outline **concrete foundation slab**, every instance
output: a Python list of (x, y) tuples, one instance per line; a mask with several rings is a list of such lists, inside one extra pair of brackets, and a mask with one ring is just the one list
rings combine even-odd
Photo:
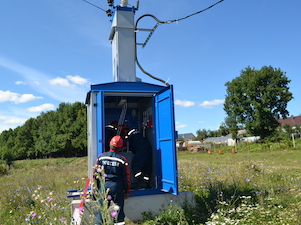
[[(193, 207), (195, 206), (195, 195), (191, 192), (180, 192), (179, 195), (175, 195), (167, 193), (158, 194), (152, 195), (134, 196), (129, 198), (125, 200), (125, 205), (124, 209), (125, 213), (127, 219), (134, 222), (138, 221), (142, 221), (143, 217), (142, 213), (146, 212), (151, 214), (157, 216), (161, 214), (162, 210), (166, 209), (171, 204), (182, 206), (187, 203), (189, 205)], [(89, 211), (92, 203), (88, 200), (85, 204), (90, 204), (84, 206), (84, 213), (86, 218), (90, 218), (90, 214), (93, 213)], [(72, 201), (71, 205), (72, 209), (72, 215), (74, 210), (79, 207), (80, 201), (77, 199)]]
[(195, 206), (195, 201), (194, 194), (191, 192), (180, 192), (179, 195), (175, 195), (167, 193), (152, 195), (137, 196), (131, 197), (125, 200), (125, 207), (124, 209), (126, 217), (133, 222), (138, 221), (143, 219), (142, 213), (145, 212), (149, 212), (153, 214), (154, 215), (160, 215), (162, 210), (162, 209), (166, 209), (170, 204), (175, 204), (181, 206), (182, 206), (186, 203), (187, 203), (192, 206)]

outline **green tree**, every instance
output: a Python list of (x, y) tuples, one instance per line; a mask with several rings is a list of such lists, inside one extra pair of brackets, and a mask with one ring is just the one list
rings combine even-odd
[(8, 162), (12, 160), (17, 159), (48, 157), (62, 157), (83, 156), (87, 155), (87, 123), (86, 106), (82, 103), (76, 102), (72, 104), (68, 103), (61, 103), (56, 111), (49, 111), (45, 113), (43, 112), (36, 118), (31, 118), (26, 121), (24, 125), (18, 127), (13, 130), (11, 129), (4, 131), (0, 134), (0, 159)]
[(2, 132), (0, 136), (0, 159), (2, 159), (10, 168), (10, 166), (15, 158), (15, 156), (13, 152), (13, 139), (14, 141), (13, 135), (13, 131), (14, 130), (10, 129)]
[(259, 136), (263, 139), (273, 133), (279, 124), (277, 120), (281, 117), (286, 118), (289, 113), (287, 110), (287, 103), (293, 98), (288, 86), (290, 82), (285, 73), (279, 69), (273, 68), (270, 66), (265, 66), (258, 70), (248, 67), (241, 71), (241, 74), (230, 82), (226, 82), (227, 93), (224, 105), (224, 109), (231, 121), (235, 121), (236, 124), (243, 124), (249, 132), (253, 135)]
[(225, 122), (224, 122), (222, 123), (221, 123), (218, 130), (217, 131), (217, 136), (225, 136), (229, 134), (229, 128)]
[(201, 141), (202, 140), (206, 139), (208, 137), (207, 130), (205, 129), (200, 130), (200, 129), (196, 131), (197, 137), (197, 139)]
[(15, 158), (12, 151), (11, 150), (10, 148), (9, 150), (7, 146), (2, 146), (1, 149), (0, 153), (1, 153), (0, 157), (9, 167), (10, 170), (10, 167), (15, 159)]
[(232, 136), (233, 141), (234, 140), (238, 138), (238, 133), (239, 127), (237, 121), (237, 119), (235, 115), (230, 115), (232, 116), (227, 116), (225, 119), (225, 123), (227, 126)]

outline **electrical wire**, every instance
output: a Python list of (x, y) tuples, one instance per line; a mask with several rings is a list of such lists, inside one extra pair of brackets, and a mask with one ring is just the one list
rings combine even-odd
[(225, 0), (221, 0), (208, 7), (202, 10), (189, 15), (179, 19), (168, 21), (165, 22), (170, 23), (171, 23), (180, 21), (188, 18), (192, 16), (196, 15), (205, 11), (224, 1)]
[[(143, 73), (144, 73), (150, 77), (163, 83), (168, 86), (169, 86), (169, 84), (163, 80), (152, 75), (143, 69), (138, 60), (137, 55), (137, 44), (135, 44), (135, 50), (134, 48), (135, 56), (135, 60), (137, 65)], [(144, 17), (149, 16), (153, 18), (158, 22), (157, 24), (165, 23), (165, 22), (158, 19), (158, 18), (151, 14), (145, 14), (143, 15), (137, 19), (136, 23), (135, 24), (135, 31), (137, 31), (137, 26), (139, 21)], [(134, 39), (134, 43), (136, 43), (137, 37), (137, 32), (135, 32)]]
[[(145, 14), (139, 17), (136, 22), (135, 24), (135, 28), (134, 43), (136, 43), (137, 37), (137, 26), (139, 21), (143, 18), (147, 16), (152, 17), (155, 21), (156, 19), (157, 23), (152, 30), (148, 36), (142, 47), (146, 47), (145, 46), (150, 39), (152, 35), (159, 25), (164, 24), (169, 24), (171, 23), (180, 21), (203, 12), (207, 10), (224, 1), (225, 0), (221, 0), (202, 10), (189, 15), (179, 19), (164, 21), (159, 20), (158, 18), (151, 14)], [(140, 64), (138, 60), (137, 53), (137, 44), (135, 44), (135, 51), (134, 49), (135, 55), (135, 60), (137, 64), (141, 71), (152, 78), (161, 82), (168, 86), (170, 85), (165, 81), (152, 75), (144, 70)]]
[[(144, 17), (149, 16), (156, 20), (158, 22), (157, 23), (152, 30), (148, 36), (142, 47), (143, 47), (143, 49), (150, 39), (152, 35), (159, 25), (164, 24), (169, 24), (171, 23), (180, 21), (203, 12), (207, 10), (224, 1), (225, 0), (220, 0), (214, 4), (202, 10), (189, 15), (179, 19), (164, 21), (159, 20), (158, 18), (151, 14), (145, 14), (138, 18), (135, 24), (135, 28), (134, 43), (137, 43), (136, 42), (137, 38), (137, 26), (139, 21)], [(143, 69), (138, 60), (137, 55), (137, 45), (135, 44), (135, 48), (134, 53), (135, 51), (135, 60), (137, 64), (141, 71), (152, 78), (161, 82), (168, 86), (169, 86), (169, 82), (168, 84), (167, 81), (165, 81), (152, 75)], [(100, 7), (86, 0), (82, 0), (85, 2), (107, 13), (108, 13), (108, 10), (103, 9)]]
[(98, 6), (86, 0), (82, 0), (85, 2), (103, 11), (106, 12), (106, 10), (101, 8), (101, 7)]

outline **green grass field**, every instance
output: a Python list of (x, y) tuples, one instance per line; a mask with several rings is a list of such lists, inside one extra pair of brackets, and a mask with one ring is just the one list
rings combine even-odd
[(216, 153), (210, 155), (202, 153), (194, 154), (183, 152), (179, 153), (179, 186), (181, 190), (193, 191), (196, 195), (200, 207), (195, 212), (195, 219), (198, 223), (215, 224), (300, 224), (301, 214), (301, 150), (286, 150), (284, 151), (272, 151), (257, 153), (248, 153), (240, 152), (235, 154), (227, 153), (220, 155)]
[[(181, 208), (172, 206), (155, 219), (149, 216), (140, 224), (290, 224), (300, 224), (301, 218), (301, 150), (297, 148), (273, 151), (271, 150), (256, 152), (245, 149), (233, 155), (230, 150), (225, 150), (223, 154), (192, 153), (184, 152), (179, 152), (178, 157), (179, 183), (180, 191), (193, 191), (196, 197), (197, 207), (192, 208), (188, 205)], [(71, 200), (66, 198), (66, 191), (75, 188), (83, 188), (87, 175), (87, 158), (65, 158), (16, 161), (7, 175), (0, 176), (0, 189), (2, 193), (0, 197), (0, 225), (31, 224), (70, 224), (71, 209), (70, 204)], [(135, 224), (130, 221), (126, 224)]]

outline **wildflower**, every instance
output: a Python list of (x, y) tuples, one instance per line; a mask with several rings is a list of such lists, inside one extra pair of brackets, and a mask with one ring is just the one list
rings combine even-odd
[(115, 217), (119, 214), (118, 213), (114, 211), (114, 212), (111, 213), (112, 218), (113, 217)]
[(30, 221), (30, 217), (29, 216), (24, 220), (28, 222)]
[(48, 202), (51, 202), (53, 199), (54, 198), (50, 198), (49, 197)]
[(112, 200), (112, 199), (111, 195), (108, 195), (107, 198), (108, 200)]
[(31, 214), (32, 217), (35, 217), (36, 216), (36, 212), (34, 211), (32, 211)]
[(114, 204), (110, 206), (109, 209), (111, 211), (118, 211), (119, 210), (119, 206), (115, 204)]
[(60, 217), (60, 222), (62, 222), (66, 220), (66, 218), (62, 217), (61, 219)]

